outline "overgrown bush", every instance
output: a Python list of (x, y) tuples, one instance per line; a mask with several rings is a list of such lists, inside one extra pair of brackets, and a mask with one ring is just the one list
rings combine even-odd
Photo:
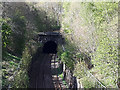
[(2, 41), (3, 45), (1, 46), (5, 47), (10, 43), (10, 39), (9, 39), (11, 32), (11, 28), (9, 24), (7, 23), (8, 21), (9, 20), (5, 21), (7, 20), (3, 20), (2, 28), (1, 33), (2, 31)]
[(22, 55), (22, 51), (24, 50), (26, 39), (26, 20), (24, 15), (21, 15), (23, 14), (19, 11), (21, 10), (16, 10), (15, 14), (12, 19), (12, 21), (15, 26), (14, 29), (16, 30), (12, 30), (12, 35), (11, 33), (12, 37), (12, 41), (11, 39), (12, 45), (10, 45), (15, 47), (13, 48), (12, 46), (12, 49), (14, 49), (14, 51), (17, 55), (21, 56)]
[(87, 77), (84, 77), (81, 79), (80, 80), (84, 88), (90, 88), (88, 89), (92, 88), (95, 88), (95, 84), (92, 79)]
[[(13, 88), (27, 88), (28, 86), (29, 81), (28, 74), (29, 65), (31, 61), (32, 56), (35, 54), (38, 47), (41, 47), (41, 43), (36, 40), (34, 40), (40, 31), (41, 32), (53, 31), (57, 29), (59, 30), (61, 26), (60, 25), (60, 21), (59, 10), (61, 7), (60, 3), (59, 5), (57, 3), (53, 5), (51, 5), (51, 3), (48, 3), (47, 6), (46, 5), (46, 3), (44, 3), (45, 5), (39, 3), (39, 5), (34, 5), (34, 3), (31, 3), (31, 6), (28, 3), (24, 2), (19, 3), (15, 2), (10, 2), (12, 3), (3, 3), (5, 7), (3, 7), (4, 9), (4, 18), (6, 21), (6, 18), (10, 18), (10, 22), (4, 22), (2, 26), (3, 30), (2, 29), (3, 35), (3, 42), (5, 49), (4, 51), (12, 55), (10, 56), (18, 57), (16, 58), (12, 58), (7, 55), (4, 55), (3, 58), (4, 63), (3, 61), (3, 82), (3, 87), (8, 88), (8, 86), (12, 87)], [(54, 5), (59, 6), (55, 12), (55, 7)], [(17, 58), (20, 58), (18, 62), (16, 61), (18, 60)], [(15, 78), (14, 76), (13, 74), (15, 74)], [(44, 8), (44, 6), (46, 7), (46, 8)], [(10, 75), (7, 74), (11, 73), (10, 74)], [(32, 6), (32, 8), (30, 7)], [(12, 80), (11, 78), (12, 76)], [(37, 6), (39, 7), (36, 7)], [(50, 7), (52, 8), (49, 8)]]
[[(90, 71), (102, 82), (108, 87), (116, 87), (118, 71), (117, 72), (118, 67), (117, 63), (118, 57), (118, 37), (117, 32), (118, 18), (117, 13), (118, 7), (118, 3), (114, 3), (110, 2), (109, 3), (105, 2), (94, 2), (86, 3), (82, 2), (84, 3), (63, 3), (63, 7), (65, 12), (63, 15), (62, 26), (62, 32), (69, 34), (69, 33), (72, 35), (66, 35), (65, 38), (67, 38), (69, 43), (74, 43), (74, 46), (80, 49), (79, 55), (76, 56), (82, 60), (86, 60), (86, 59), (80, 52), (81, 52), (86, 53), (89, 55), (91, 60), (90, 61), (94, 66)], [(81, 71), (80, 65), (78, 65), (78, 69), (76, 69), (76, 76), (78, 76), (80, 77), (79, 73), (83, 73), (83, 71)], [(73, 53), (74, 51), (74, 50), (70, 52)], [(69, 48), (70, 46), (68, 45), (67, 47)], [(107, 82), (111, 82), (111, 86), (110, 83)]]
[(86, 76), (86, 68), (87, 68), (84, 62), (79, 62), (81, 63), (78, 63), (75, 65), (74, 74), (76, 77), (80, 79)]
[(72, 70), (74, 69), (74, 61), (72, 57), (72, 54), (70, 52), (66, 51), (67, 52), (63, 52), (61, 55), (61, 61), (64, 62), (67, 67)]

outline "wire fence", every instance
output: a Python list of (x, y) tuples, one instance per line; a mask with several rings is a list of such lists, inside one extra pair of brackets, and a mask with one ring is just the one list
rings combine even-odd
[(101, 83), (103, 82), (101, 82), (91, 73), (87, 70), (86, 69), (81, 63), (82, 68), (84, 68), (84, 72), (87, 74), (88, 80), (90, 78), (95, 85), (95, 88), (108, 88), (106, 86)]
[[(86, 67), (85, 67), (81, 64), (82, 69), (84, 69), (84, 73), (85, 72), (88, 79), (91, 79), (94, 84), (94, 88), (101, 88), (99, 89), (108, 88), (106, 86), (102, 84), (102, 82), (98, 80), (95, 76), (86, 69)], [(62, 47), (63, 51), (65, 51), (65, 48), (63, 44)], [(76, 59), (76, 63), (79, 63), (77, 61)], [(80, 83), (79, 82), (79, 84), (80, 84)], [(83, 85), (83, 87), (84, 87), (84, 86)]]

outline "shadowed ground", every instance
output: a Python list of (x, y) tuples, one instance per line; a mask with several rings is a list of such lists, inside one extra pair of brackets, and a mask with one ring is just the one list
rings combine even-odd
[(41, 54), (37, 59), (36, 61), (32, 63), (30, 70), (30, 76), (29, 74), (30, 78), (30, 88), (54, 88), (53, 82), (52, 79), (51, 66), (51, 62), (52, 56), (49, 54)]

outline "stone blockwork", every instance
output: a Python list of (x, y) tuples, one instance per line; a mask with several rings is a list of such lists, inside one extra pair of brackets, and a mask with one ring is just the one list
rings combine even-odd
[(39, 33), (36, 39), (37, 39), (37, 41), (42, 43), (43, 44), (44, 44), (49, 41), (53, 41), (57, 44), (63, 44), (64, 43), (64, 39), (60, 33), (58, 32), (44, 32), (46, 33), (42, 32), (40, 33)]

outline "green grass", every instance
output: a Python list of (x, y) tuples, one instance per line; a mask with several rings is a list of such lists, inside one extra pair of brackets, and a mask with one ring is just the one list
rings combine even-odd
[(60, 76), (59, 77), (63, 79), (63, 73), (58, 75)]
[(67, 89), (68, 87), (67, 82), (64, 80), (63, 79), (63, 83), (66, 87)]
[(3, 63), (2, 68), (3, 66), (2, 71), (3, 73), (2, 74), (3, 80), (2, 78), (3, 81), (2, 86), (5, 88), (7, 88), (9, 84), (9, 82), (12, 86), (13, 82), (9, 81), (8, 80), (9, 77), (13, 76), (14, 72), (16, 72), (16, 68), (17, 68), (21, 59), (21, 58), (13, 55), (7, 52), (5, 52), (5, 56), (3, 58)]
[(58, 75), (60, 76), (58, 77), (62, 78), (62, 80), (63, 84), (67, 87), (65, 88), (68, 88), (67, 83), (64, 79), (63, 81), (63, 73), (62, 73)]
[(14, 59), (20, 61), (22, 59), (18, 57), (11, 54), (7, 52), (6, 51), (7, 58), (12, 59)]

